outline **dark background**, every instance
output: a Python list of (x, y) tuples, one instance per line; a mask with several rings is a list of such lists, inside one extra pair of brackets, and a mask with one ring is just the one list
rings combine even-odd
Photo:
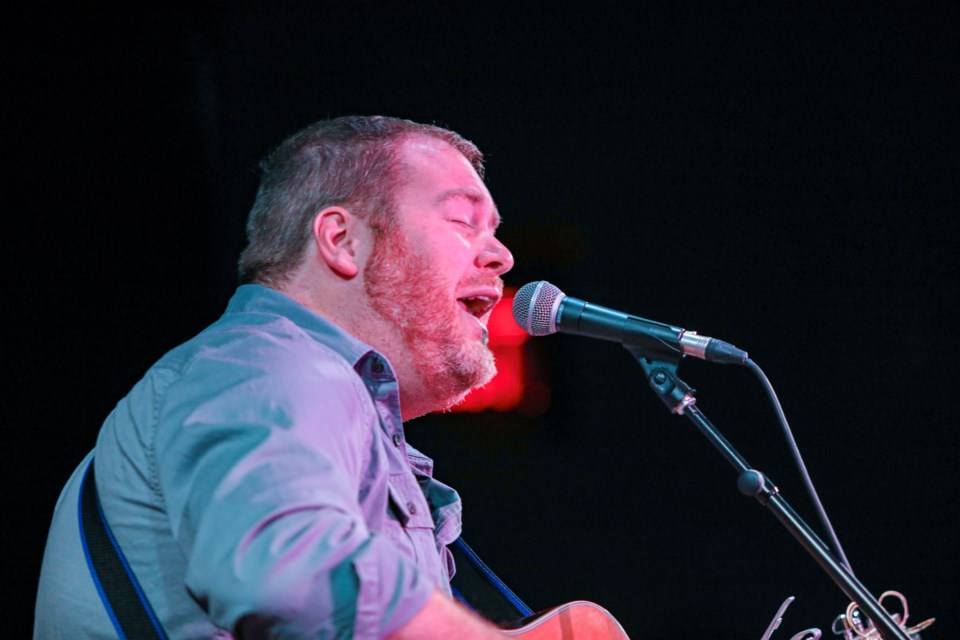
[[(5, 211), (3, 227), (4, 413), (7, 430), (5, 602), (13, 606), (5, 637), (27, 636), (45, 533), (60, 486), (94, 441), (101, 420), (154, 360), (216, 318), (229, 298), (260, 157), (284, 136), (324, 116), (383, 113), (446, 125), (475, 141), (488, 155), (488, 182), (505, 219), (501, 234), (518, 259), (508, 285), (546, 278), (572, 295), (728, 340), (749, 351), (773, 381), (853, 568), (872, 592), (899, 589), (910, 600), (912, 621), (937, 616), (925, 638), (958, 636), (956, 357), (958, 148), (959, 10), (953, 3), (645, 3), (632, 9), (612, 4), (562, 10), (555, 6), (433, 3), (387, 8), (376, 3), (212, 3), (193, 10), (33, 8), (27, 17), (5, 19)], [(736, 492), (734, 472), (685, 419), (670, 415), (646, 386), (637, 364), (617, 345), (554, 335), (529, 344), (552, 384), (552, 403), (542, 415), (497, 414), (430, 416), (407, 425), (411, 441), (437, 458), (437, 475), (462, 491), (468, 540), (535, 609), (584, 598), (607, 606), (633, 637), (759, 638), (783, 598), (797, 596), (776, 639), (814, 625), (826, 629), (848, 601), (765, 509)], [(766, 472), (806, 520), (820, 530), (766, 398), (748, 370), (688, 360), (680, 374), (698, 390), (699, 405), (752, 464)]]

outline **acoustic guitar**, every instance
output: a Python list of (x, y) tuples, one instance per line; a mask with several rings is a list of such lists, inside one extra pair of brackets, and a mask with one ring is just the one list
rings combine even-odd
[(521, 620), (519, 627), (502, 630), (504, 634), (527, 640), (629, 640), (623, 628), (608, 611), (596, 604), (585, 601), (574, 601)]

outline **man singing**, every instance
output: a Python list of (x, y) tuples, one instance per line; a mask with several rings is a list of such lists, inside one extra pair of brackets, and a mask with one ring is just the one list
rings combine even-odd
[(495, 374), (485, 325), (502, 292), (501, 275), (513, 267), (512, 255), (494, 235), (500, 218), (482, 178), (482, 155), (472, 143), (445, 129), (386, 117), (348, 117), (317, 123), (288, 138), (264, 162), (261, 183), (247, 223), (248, 244), (240, 259), (240, 285), (219, 321), (160, 359), (105, 420), (95, 447), (71, 477), (57, 504), (41, 570), (34, 634), (36, 639), (118, 637), (87, 565), (78, 522), (79, 488), (90, 464), (103, 515), (160, 624), (170, 638), (501, 638), (495, 628), (450, 599), (451, 556), (446, 546), (460, 535), (460, 502), (456, 492), (432, 478), (432, 461), (406, 444), (402, 422), (450, 406)]

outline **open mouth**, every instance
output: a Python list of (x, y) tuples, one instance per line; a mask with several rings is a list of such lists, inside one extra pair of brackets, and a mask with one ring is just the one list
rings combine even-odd
[(464, 307), (466, 311), (478, 319), (482, 318), (489, 313), (499, 300), (496, 297), (484, 295), (479, 295), (475, 296), (469, 296), (458, 298), (458, 302)]

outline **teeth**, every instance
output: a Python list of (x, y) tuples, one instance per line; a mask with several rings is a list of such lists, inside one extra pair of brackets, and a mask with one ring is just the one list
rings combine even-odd
[(478, 317), (489, 311), (496, 302), (495, 298), (488, 296), (473, 296), (459, 299), (466, 307), (470, 313)]

